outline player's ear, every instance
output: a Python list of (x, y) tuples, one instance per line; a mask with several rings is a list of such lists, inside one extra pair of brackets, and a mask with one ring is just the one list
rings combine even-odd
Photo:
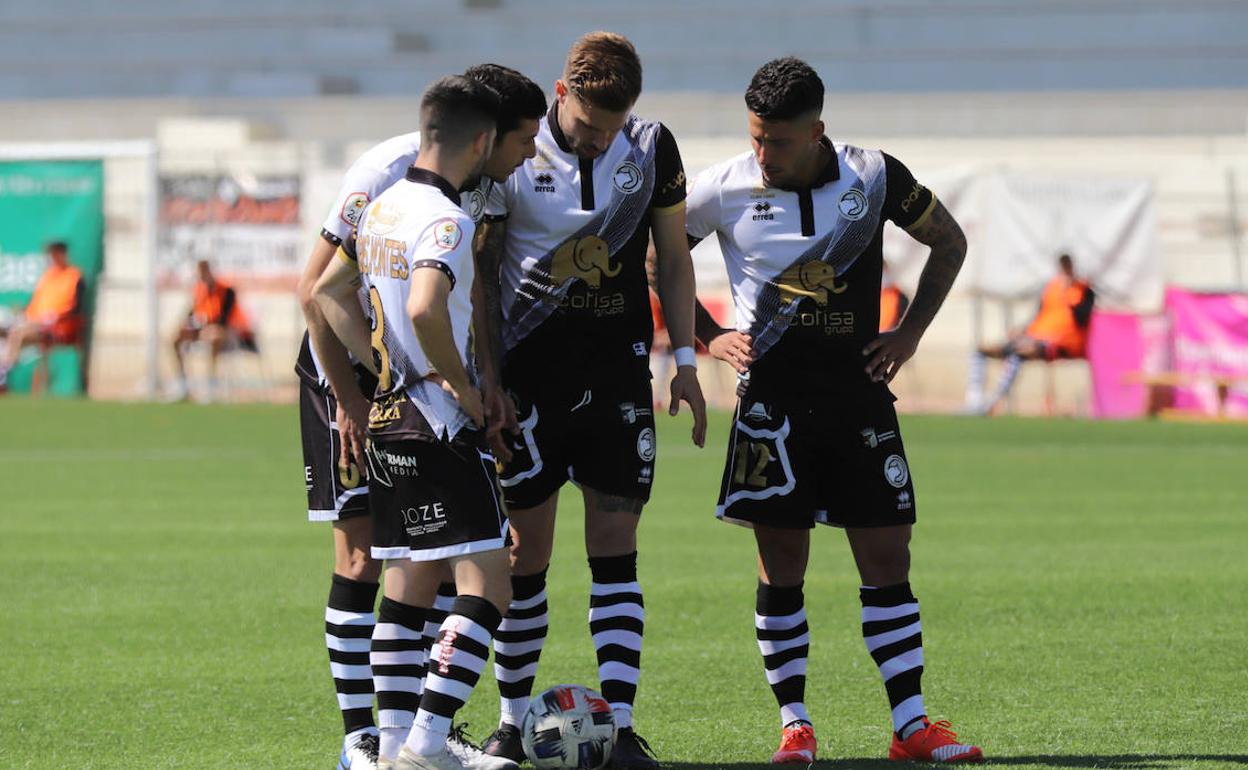
[(818, 142), (825, 134), (825, 123), (820, 119), (813, 122), (811, 129), (811, 138), (812, 142)]
[(566, 83), (561, 79), (557, 79), (555, 85), (555, 93), (561, 104), (569, 93)]

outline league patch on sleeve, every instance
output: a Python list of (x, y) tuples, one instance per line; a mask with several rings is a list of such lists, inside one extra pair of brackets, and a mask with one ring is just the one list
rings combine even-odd
[(453, 250), (459, 245), (462, 238), (462, 231), (457, 222), (452, 219), (442, 219), (435, 223), (433, 227), (435, 242), (441, 248), (448, 250)]
[(345, 200), (340, 213), (340, 218), (347, 224), (353, 227), (358, 226), (362, 215), (367, 206), (370, 201), (369, 196), (363, 192), (351, 193)]

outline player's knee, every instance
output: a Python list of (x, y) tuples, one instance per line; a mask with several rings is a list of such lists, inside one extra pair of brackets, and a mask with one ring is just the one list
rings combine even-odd
[(372, 559), (367, 550), (357, 549), (351, 549), (343, 553), (337, 554), (335, 561), (335, 573), (356, 581), (365, 582), (378, 582), (380, 575), (381, 563)]
[(637, 518), (631, 515), (628, 520), (615, 520), (616, 517), (606, 517), (612, 520), (604, 520), (586, 524), (586, 543), (587, 553), (591, 556), (600, 557), (619, 556), (637, 551), (636, 538)]
[(535, 538), (515, 538), (510, 549), (510, 564), (512, 573), (523, 575), (535, 574), (545, 569), (549, 564), (551, 557), (552, 547), (550, 543), (542, 544), (535, 542)]

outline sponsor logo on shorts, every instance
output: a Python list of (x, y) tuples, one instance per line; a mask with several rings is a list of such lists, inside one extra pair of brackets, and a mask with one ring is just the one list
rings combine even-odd
[(645, 462), (651, 462), (655, 459), (656, 453), (656, 437), (653, 429), (646, 427), (639, 434), (637, 440), (637, 452), (639, 457)]
[(651, 408), (637, 408), (633, 402), (622, 402), (619, 406), (623, 422), (630, 425), (635, 424), (639, 416), (648, 416), (652, 414)]
[(418, 537), (435, 533), (445, 528), (448, 524), (445, 506), (441, 501), (405, 508), (400, 511), (405, 525), (405, 530), (410, 537)]
[(642, 468), (637, 478), (637, 482), (639, 483), (648, 485), (652, 483), (653, 473), (653, 467), (648, 465)]
[(851, 188), (842, 194), (838, 202), (838, 209), (842, 216), (849, 220), (854, 221), (861, 219), (866, 215), (868, 208), (868, 202), (864, 193), (856, 188)]
[(905, 460), (902, 456), (896, 454), (892, 454), (885, 460), (884, 467), (884, 476), (888, 483), (895, 488), (903, 488), (909, 480), (909, 474), (908, 467)]
[(616, 190), (627, 195), (635, 192), (641, 188), (645, 177), (640, 167), (631, 161), (624, 161), (615, 170), (612, 177), (612, 183)]
[(417, 458), (413, 456), (396, 454), (380, 448), (379, 452), (382, 458), (389, 467), (389, 470), (396, 475), (403, 476), (412, 477), (419, 476)]
[(643, 342), (635, 342), (633, 345), (634, 354), (640, 357), (644, 357), (648, 356), (647, 344)]
[(913, 508), (912, 496), (907, 491), (901, 491), (897, 497), (897, 510), (909, 510)]
[(877, 433), (874, 428), (865, 428), (860, 431), (865, 447), (874, 448), (885, 442), (896, 438), (896, 431), (886, 431)]
[(773, 419), (769, 407), (761, 402), (755, 402), (744, 415), (744, 419), (759, 422), (769, 422)]

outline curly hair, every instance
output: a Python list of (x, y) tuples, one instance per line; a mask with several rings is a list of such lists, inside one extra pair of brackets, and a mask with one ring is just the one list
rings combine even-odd
[(823, 104), (824, 84), (816, 72), (805, 62), (795, 57), (784, 57), (769, 61), (756, 71), (745, 93), (745, 101), (749, 110), (763, 120), (788, 120), (811, 113), (820, 114)]

